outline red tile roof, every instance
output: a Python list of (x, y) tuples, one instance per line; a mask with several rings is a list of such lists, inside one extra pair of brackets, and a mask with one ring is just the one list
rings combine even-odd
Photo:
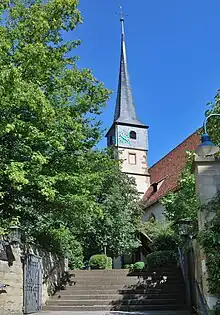
[[(160, 160), (149, 169), (149, 173), (151, 178), (151, 185), (146, 192), (143, 198), (144, 201), (146, 201), (146, 208), (156, 202), (164, 196), (170, 192), (178, 189), (178, 182), (180, 178), (182, 171), (186, 164), (186, 151), (194, 151), (200, 142), (200, 137), (196, 131)], [(155, 193), (152, 184), (158, 184), (158, 189)]]

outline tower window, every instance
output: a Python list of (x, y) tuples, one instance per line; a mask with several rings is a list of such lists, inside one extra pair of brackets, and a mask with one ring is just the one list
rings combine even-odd
[(136, 139), (136, 132), (134, 131), (130, 131), (130, 138), (132, 139)]
[(109, 138), (110, 142), (109, 140), (110, 145), (114, 145), (115, 143), (115, 137), (114, 136), (110, 136), (110, 140)]
[(129, 153), (129, 164), (134, 164), (132, 165), (136, 164), (136, 154), (134, 153)]

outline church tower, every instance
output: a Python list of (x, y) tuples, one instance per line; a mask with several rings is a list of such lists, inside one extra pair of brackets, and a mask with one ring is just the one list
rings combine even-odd
[(120, 23), (121, 21), (121, 51), (119, 75), (117, 96), (114, 119), (113, 123), (106, 136), (107, 138), (107, 145), (110, 146), (114, 145), (117, 157), (123, 161), (122, 167), (122, 171), (135, 178), (138, 191), (141, 197), (143, 196), (150, 184), (150, 178), (148, 172), (148, 126), (145, 125), (137, 118), (136, 111), (129, 79), (128, 69), (125, 40), (124, 21), (124, 15), (121, 13)]

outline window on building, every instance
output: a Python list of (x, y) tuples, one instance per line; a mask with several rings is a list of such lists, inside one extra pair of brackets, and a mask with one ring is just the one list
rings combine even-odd
[(153, 190), (155, 192), (157, 192), (158, 188), (158, 183), (156, 182), (152, 184)]
[(142, 162), (142, 164), (147, 164), (147, 159), (146, 155), (143, 155), (141, 160)]
[(113, 136), (110, 136), (109, 142), (111, 146), (113, 143)]
[(130, 131), (130, 138), (132, 139), (136, 139), (136, 132), (134, 131)]
[(136, 154), (134, 153), (129, 153), (129, 164), (134, 164), (132, 165), (136, 164)]
[(115, 137), (114, 136), (110, 136), (110, 137), (109, 141), (110, 145), (114, 145), (115, 143)]

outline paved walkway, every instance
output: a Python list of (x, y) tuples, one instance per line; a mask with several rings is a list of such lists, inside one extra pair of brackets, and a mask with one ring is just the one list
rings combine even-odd
[(36, 313), (36, 315), (38, 314), (39, 315), (189, 315), (191, 314), (187, 311), (157, 311), (139, 312), (97, 312), (93, 311), (89, 312), (81, 312), (67, 311), (61, 312), (45, 311), (47, 312)]

